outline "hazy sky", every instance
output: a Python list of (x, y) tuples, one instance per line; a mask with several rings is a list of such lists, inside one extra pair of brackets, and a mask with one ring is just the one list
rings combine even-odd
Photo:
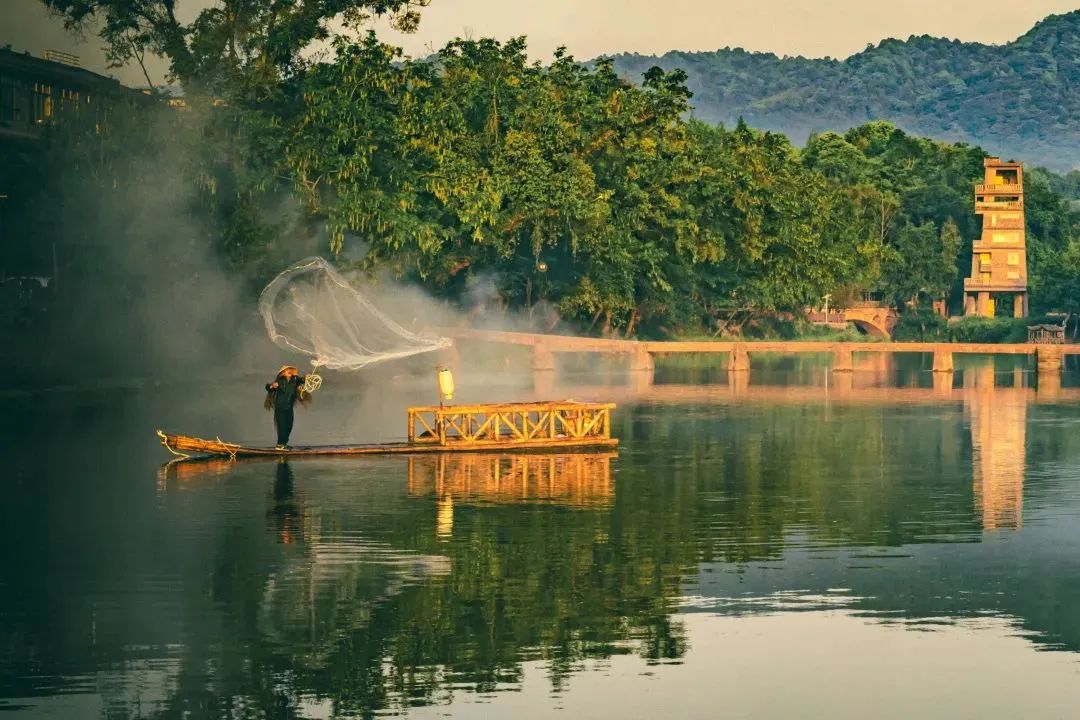
[[(565, 45), (577, 58), (586, 59), (602, 54), (629, 51), (658, 54), (671, 49), (712, 50), (728, 46), (793, 55), (845, 57), (885, 38), (924, 34), (999, 44), (1016, 38), (1044, 16), (1080, 8), (1080, 0), (1030, 0), (987, 4), (981, 0), (432, 0), (415, 35), (405, 36), (381, 28), (382, 34), (414, 55), (422, 55), (456, 36), (528, 36), (532, 55), (546, 61), (556, 46)], [(83, 57), (86, 68), (104, 71), (104, 59), (93, 43), (81, 44), (67, 36), (60, 22), (41, 9), (39, 0), (0, 0), (0, 42), (39, 54), (46, 48), (71, 51)], [(183, 16), (190, 17), (214, 0), (177, 0)], [(128, 83), (142, 82), (137, 70), (110, 71)]]

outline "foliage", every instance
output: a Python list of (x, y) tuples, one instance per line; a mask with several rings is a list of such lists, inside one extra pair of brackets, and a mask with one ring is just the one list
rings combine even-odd
[(893, 339), (899, 341), (937, 341), (990, 344), (1001, 343), (1023, 343), (1027, 342), (1028, 326), (1043, 323), (1061, 325), (1062, 317), (1041, 315), (1027, 318), (997, 317), (993, 318), (977, 317), (966, 317), (949, 321), (925, 307), (907, 308), (901, 315), (893, 334)]
[(185, 25), (178, 18), (178, 0), (41, 0), (50, 9), (62, 17), (70, 29), (98, 31), (111, 60), (119, 65), (131, 61), (140, 63), (147, 52), (168, 59), (172, 78), (180, 82), (189, 94), (199, 86), (218, 93), (244, 85), (239, 80), (242, 75), (267, 83), (304, 65), (301, 54), (315, 42), (330, 39), (335, 22), (351, 30), (362, 26), (376, 16), (388, 15), (393, 25), (407, 32), (415, 29), (419, 21), (419, 11), (429, 0), (308, 0), (300, 3), (271, 0), (216, 0), (201, 3), (193, 21)]
[(682, 72), (649, 71), (638, 88), (618, 78), (609, 62), (588, 70), (560, 51), (549, 68), (528, 63), (523, 38), (503, 44), (490, 40), (453, 42), (426, 62), (411, 62), (370, 35), (361, 44), (339, 44), (334, 62), (314, 67), (301, 84), (302, 107), (288, 130), (287, 163), (313, 214), (327, 218), (333, 252), (351, 254), (348, 237), (364, 240), (366, 268), (386, 267), (418, 279), (440, 293), (460, 298), (480, 273), (497, 272), (501, 299), (511, 306), (529, 306), (541, 299), (556, 304), (564, 318), (623, 332), (666, 333), (674, 328), (713, 327), (724, 317), (802, 308), (832, 287), (861, 280), (876, 262), (879, 247), (863, 232), (856, 200), (847, 190), (804, 166), (787, 139), (739, 125), (731, 131), (680, 120), (689, 100)]
[(892, 338), (897, 341), (944, 341), (949, 339), (949, 328), (946, 319), (925, 306), (905, 307), (905, 311), (901, 314), (893, 331)]
[[(980, 227), (972, 211), (972, 184), (982, 176), (982, 149), (911, 136), (888, 122), (871, 122), (841, 133), (816, 133), (801, 151), (780, 134), (755, 130), (742, 121), (729, 128), (686, 119), (692, 98), (683, 71), (649, 68), (638, 86), (620, 77), (611, 60), (582, 65), (560, 49), (548, 67), (528, 61), (525, 40), (456, 40), (421, 62), (367, 34), (358, 40), (340, 35), (319, 61), (303, 61), (302, 48), (324, 36), (339, 13), (409, 12), (415, 2), (323, 2), (298, 7), (234, 0), (216, 5), (201, 20), (184, 27), (167, 18), (172, 4), (151, 0), (133, 5), (48, 0), (75, 25), (105, 17), (104, 38), (111, 43), (129, 30), (147, 34), (146, 47), (167, 54), (186, 93), (187, 110), (165, 122), (127, 123), (103, 151), (91, 135), (74, 155), (58, 144), (44, 173), (71, 178), (70, 164), (96, 155), (120, 185), (139, 184), (138, 176), (115, 178), (127, 165), (120, 132), (139, 132), (130, 154), (170, 170), (173, 212), (186, 213), (207, 239), (202, 247), (255, 285), (289, 260), (290, 248), (314, 249), (373, 273), (390, 272), (470, 309), (483, 304), (564, 320), (581, 332), (638, 336), (777, 334), (777, 319), (797, 317), (829, 292), (838, 301), (876, 290), (897, 307), (947, 296), (959, 308), (961, 275)], [(1057, 189), (1064, 179), (1035, 171), (1026, 188), (1033, 306), (1043, 309), (1075, 306), (1076, 216)], [(290, 22), (304, 29), (285, 45), (274, 44)], [(77, 188), (93, 198), (93, 183)]]
[(907, 224), (899, 232), (887, 260), (882, 284), (889, 289), (891, 298), (900, 306), (907, 300), (930, 301), (945, 296), (958, 275), (956, 257), (960, 244), (960, 236), (955, 224), (950, 219), (939, 234), (932, 221), (919, 225)]
[(964, 317), (951, 324), (949, 328), (950, 339), (955, 342), (978, 343), (1016, 343), (1025, 342), (1027, 337), (1026, 325), (1033, 321), (1022, 319), (1004, 318)]
[(1052, 249), (1043, 249), (1037, 259), (1040, 272), (1032, 289), (1039, 301), (1042, 307), (1067, 313), (1071, 316), (1073, 324), (1073, 338), (1080, 332), (1080, 239), (1074, 236), (1066, 247), (1060, 250)]
[[(924, 302), (945, 295), (956, 313), (962, 306), (962, 279), (970, 262), (972, 241), (982, 232), (972, 207), (972, 185), (982, 179), (984, 151), (961, 143), (949, 144), (911, 136), (887, 122), (873, 122), (854, 128), (843, 135), (827, 132), (812, 136), (801, 158), (806, 165), (851, 187), (858, 199), (863, 223), (876, 229), (875, 236), (884, 248), (882, 272), (872, 287), (899, 306), (913, 298)], [(1064, 249), (1076, 234), (1078, 215), (1055, 187), (1061, 185), (1061, 178), (1037, 169), (1025, 175), (1025, 207), (1030, 281), (1033, 305), (1037, 310), (1051, 310), (1061, 305), (1062, 277), (1056, 272)]]
[(1027, 170), (1026, 177), (1029, 181), (1034, 177), (1039, 179), (1049, 186), (1053, 193), (1061, 196), (1072, 203), (1080, 199), (1080, 170), (1071, 170), (1064, 174), (1058, 174), (1045, 168), (1038, 167)]
[(685, 69), (696, 99), (695, 116), (706, 122), (734, 124), (739, 117), (756, 126), (786, 133), (798, 142), (823, 128), (848, 128), (884, 118), (914, 133), (981, 144), (1003, 155), (1019, 157), (1060, 170), (1070, 170), (1080, 162), (1080, 96), (1070, 90), (1080, 70), (1080, 10), (1046, 18), (1017, 40), (997, 47), (917, 35), (903, 41), (890, 38), (844, 60), (779, 57), (770, 53), (751, 53), (739, 48), (707, 52), (670, 52), (659, 57), (625, 54), (614, 56), (617, 70), (633, 78), (650, 66)]

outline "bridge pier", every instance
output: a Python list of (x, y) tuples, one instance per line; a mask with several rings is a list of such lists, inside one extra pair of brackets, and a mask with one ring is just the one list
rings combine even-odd
[(832, 388), (837, 395), (846, 395), (851, 393), (855, 387), (853, 383), (854, 377), (853, 372), (847, 371), (840, 371), (834, 376)]
[(833, 372), (842, 373), (850, 373), (854, 371), (853, 352), (850, 348), (841, 346), (834, 350), (834, 358), (832, 368)]
[(555, 369), (555, 361), (554, 354), (548, 347), (536, 343), (533, 347), (532, 368), (533, 372), (533, 390), (535, 398), (549, 398), (554, 391)]
[(1037, 373), (1040, 378), (1045, 375), (1054, 374), (1060, 376), (1063, 365), (1063, 353), (1060, 347), (1046, 346), (1041, 346), (1036, 349)]
[(555, 371), (555, 366), (554, 353), (549, 349), (542, 345), (538, 344), (533, 346), (532, 370), (537, 371)]
[(1039, 398), (1044, 398), (1051, 399), (1059, 397), (1061, 393), (1061, 378), (1060, 374), (1054, 373), (1048, 373), (1043, 375), (1038, 376), (1036, 393)]
[(535, 399), (550, 399), (554, 391), (555, 381), (555, 375), (554, 371), (539, 370), (533, 372), (533, 393)]
[(936, 396), (944, 398), (951, 396), (953, 389), (954, 381), (954, 377), (953, 373), (937, 372), (933, 374), (933, 389)]
[(729, 373), (740, 372), (749, 372), (750, 368), (750, 361), (749, 354), (744, 344), (738, 342), (729, 353), (729, 360), (727, 370)]
[(984, 362), (980, 363), (977, 367), (967, 367), (963, 372), (963, 388), (994, 388), (996, 383), (993, 358), (989, 358)]
[(933, 352), (933, 366), (932, 371), (935, 373), (951, 373), (954, 371), (953, 354), (950, 350), (938, 349)]
[(750, 372), (729, 372), (727, 377), (729, 388), (733, 396), (742, 396), (749, 390)]
[(649, 351), (642, 348), (636, 348), (632, 354), (631, 359), (630, 370), (636, 372), (653, 372), (655, 369), (655, 364), (653, 356)]
[(1037, 381), (1037, 395), (1041, 397), (1052, 398), (1060, 395), (1061, 385), (1061, 376), (1064, 363), (1064, 354), (1061, 348), (1050, 346), (1039, 346), (1036, 351)]
[(638, 392), (646, 390), (653, 385), (655, 372), (655, 363), (652, 354), (642, 348), (636, 348), (631, 355), (630, 364), (630, 375), (631, 383), (635, 391)]

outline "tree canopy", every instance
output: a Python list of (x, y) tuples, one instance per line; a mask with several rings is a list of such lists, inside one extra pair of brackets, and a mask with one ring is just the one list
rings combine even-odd
[[(543, 310), (579, 332), (659, 337), (745, 333), (757, 322), (800, 314), (830, 292), (835, 302), (873, 291), (899, 306), (948, 296), (958, 310), (962, 276), (980, 228), (971, 203), (986, 152), (976, 146), (919, 138), (883, 121), (813, 135), (802, 149), (782, 134), (756, 129), (741, 120), (727, 127), (687, 118), (696, 101), (683, 70), (651, 67), (635, 83), (620, 76), (613, 60), (583, 64), (560, 49), (548, 66), (528, 60), (526, 40), (457, 40), (419, 61), (380, 41), (374, 33), (335, 35), (330, 29), (346, 14), (415, 12), (416, 3), (221, 3), (210, 10), (237, 13), (226, 37), (212, 32), (214, 13), (186, 26), (172, 22), (172, 2), (117, 3), (46, 0), (76, 24), (104, 16), (104, 38), (116, 39), (115, 28), (141, 28), (148, 47), (167, 54), (185, 91), (183, 110), (152, 103), (116, 108), (105, 128), (49, 127), (44, 156), (17, 155), (3, 170), (11, 184), (43, 177), (33, 191), (42, 197), (11, 217), (28, 233), (53, 227), (59, 266), (116, 267), (134, 244), (148, 249), (147, 263), (192, 270), (156, 287), (198, 280), (197, 264), (176, 262), (176, 255), (216, 258), (255, 289), (289, 261), (315, 251), (374, 274), (390, 273), (471, 311)], [(1033, 170), (1025, 182), (1030, 279), (1035, 310), (1073, 307), (1078, 219), (1065, 196), (1071, 178)], [(183, 218), (183, 241), (161, 241), (163, 229), (123, 199), (152, 193), (159, 216)], [(273, 51), (275, 30), (321, 8), (287, 52)], [(144, 273), (94, 285), (95, 291), (152, 293)], [(74, 284), (62, 286), (72, 307), (94, 307)], [(330, 35), (328, 53), (304, 60), (304, 47)], [(93, 222), (51, 209), (94, 206)], [(78, 258), (90, 247), (105, 248), (87, 264)], [(167, 49), (164, 29), (175, 29), (178, 45)], [(54, 313), (57, 324), (78, 314)], [(73, 238), (110, 237), (95, 244)]]
[(241, 69), (272, 75), (294, 71), (301, 62), (301, 53), (316, 42), (330, 40), (336, 23), (345, 28), (360, 28), (375, 16), (388, 16), (394, 26), (407, 32), (416, 29), (420, 19), (419, 10), (431, 0), (217, 0), (203, 4), (192, 22), (185, 24), (178, 19), (178, 6), (184, 6), (183, 0), (42, 0), (43, 4), (62, 17), (69, 28), (77, 30), (95, 29), (105, 43), (108, 56), (114, 63), (140, 62), (146, 52), (167, 58), (173, 78), (190, 89), (196, 81), (207, 82), (220, 93)]

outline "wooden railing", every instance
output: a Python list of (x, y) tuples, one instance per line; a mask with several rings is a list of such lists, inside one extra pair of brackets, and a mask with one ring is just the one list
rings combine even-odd
[(408, 409), (408, 439), (410, 443), (448, 445), (473, 444), (491, 444), (554, 445), (567, 442), (602, 441), (611, 439), (610, 411), (616, 406), (610, 403), (583, 403), (565, 401), (555, 402), (413, 407)]
[(975, 206), (976, 210), (1022, 210), (1024, 206), (1023, 200), (1018, 200), (1014, 201), (1003, 201), (999, 202), (983, 201), (976, 201)]
[(1023, 187), (1019, 184), (976, 184), (976, 194), (1003, 194), (1018, 195), (1023, 193)]

